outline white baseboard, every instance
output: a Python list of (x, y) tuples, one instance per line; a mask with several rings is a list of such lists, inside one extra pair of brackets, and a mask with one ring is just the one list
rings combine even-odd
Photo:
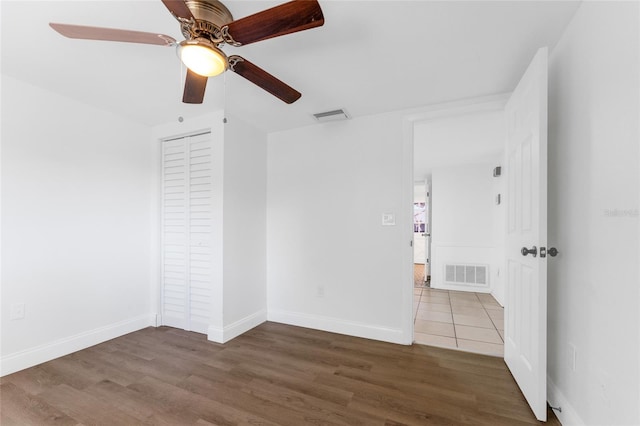
[(269, 309), (267, 318), (270, 321), (331, 332), (347, 335), (399, 344), (406, 344), (407, 341), (411, 342), (412, 339), (408, 339), (402, 329), (397, 329), (360, 323), (333, 318), (294, 312)]
[(0, 361), (0, 376), (4, 376), (69, 354), (103, 342), (150, 326), (155, 326), (156, 314), (147, 314), (141, 316), (122, 321), (64, 338), (32, 348), (24, 350), (4, 356)]
[(555, 415), (563, 426), (577, 426), (585, 424), (563, 394), (553, 381), (547, 375), (547, 399), (550, 406), (555, 407), (560, 407), (562, 411), (554, 410)]
[(267, 315), (265, 310), (261, 310), (237, 321), (222, 328), (214, 326), (209, 326), (208, 329), (207, 336), (208, 340), (220, 343), (225, 343), (259, 325), (263, 323), (267, 320)]
[(499, 294), (496, 292), (492, 290), (490, 293), (499, 304), (503, 307), (505, 306), (504, 301), (504, 299), (501, 294)]
[(461, 284), (459, 285), (443, 284), (439, 284), (432, 281), (430, 287), (434, 289), (444, 290), (463, 291), (473, 292), (480, 293), (491, 293), (491, 288), (487, 285), (480, 286), (470, 285), (465, 285)]

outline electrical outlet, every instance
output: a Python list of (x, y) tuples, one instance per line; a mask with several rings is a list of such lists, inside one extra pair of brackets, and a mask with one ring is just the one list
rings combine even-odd
[(317, 290), (317, 297), (320, 298), (324, 297), (324, 286), (322, 285), (318, 285)]
[(11, 305), (10, 312), (10, 320), (14, 320), (23, 319), (25, 316), (25, 303), (15, 303)]

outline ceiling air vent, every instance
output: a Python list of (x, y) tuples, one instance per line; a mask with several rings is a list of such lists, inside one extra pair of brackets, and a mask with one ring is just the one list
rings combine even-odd
[(334, 110), (320, 113), (313, 114), (317, 121), (320, 122), (336, 121), (349, 119), (350, 117), (347, 112), (343, 109)]

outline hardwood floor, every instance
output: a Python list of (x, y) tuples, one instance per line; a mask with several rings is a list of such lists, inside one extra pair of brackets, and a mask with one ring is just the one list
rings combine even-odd
[[(1, 425), (230, 425), (241, 424), (264, 425), (515, 425), (537, 423), (501, 358), (418, 345), (402, 346), (274, 323), (265, 323), (224, 345), (209, 342), (203, 335), (166, 327), (145, 329), (2, 378), (0, 384)], [(550, 410), (550, 424), (559, 424)]]

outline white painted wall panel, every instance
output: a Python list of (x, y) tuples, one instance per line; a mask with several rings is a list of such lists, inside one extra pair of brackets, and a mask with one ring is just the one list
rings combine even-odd
[[(411, 226), (411, 203), (406, 205), (404, 215), (402, 204), (402, 120), (400, 115), (386, 114), (269, 134), (268, 157), (267, 216), (267, 255), (268, 311), (269, 319), (385, 340), (402, 341), (403, 309), (410, 315), (411, 305), (403, 306), (402, 246), (410, 250), (409, 240), (403, 241), (402, 228)], [(381, 226), (382, 213), (396, 214), (396, 226)]]
[(492, 175), (493, 163), (440, 167), (432, 170), (432, 271), (431, 286), (435, 288), (490, 292), (490, 282), (485, 285), (455, 285), (445, 282), (444, 272), (446, 264), (459, 264), (488, 265), (490, 272), (496, 267), (493, 229), (495, 216), (495, 206)]
[[(3, 372), (49, 359), (128, 331), (149, 325), (156, 311), (151, 302), (152, 223), (154, 175), (154, 151), (149, 128), (3, 75), (2, 80), (2, 335)], [(19, 302), (25, 303), (25, 319), (9, 320), (10, 306)]]
[(225, 340), (232, 338), (241, 333), (266, 320), (266, 221), (267, 135), (237, 117), (227, 113), (228, 120), (225, 125), (224, 176), (224, 310)]
[[(550, 57), (549, 92), (549, 188), (548, 241), (561, 252), (555, 259), (550, 259), (548, 276), (549, 350), (549, 394), (552, 405), (561, 405), (564, 409), (558, 415), (563, 424), (640, 424), (640, 279), (638, 265), (639, 254), (640, 132), (640, 5), (636, 2), (583, 2)], [(572, 369), (571, 347), (576, 348), (576, 367)]]

